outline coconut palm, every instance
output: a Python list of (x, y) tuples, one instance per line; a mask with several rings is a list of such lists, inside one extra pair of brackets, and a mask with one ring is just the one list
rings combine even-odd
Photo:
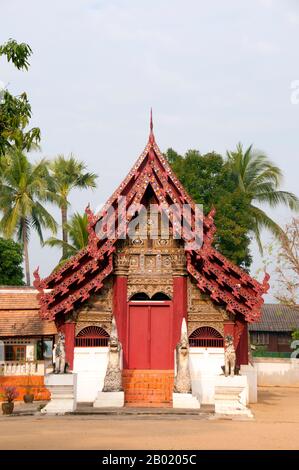
[(71, 243), (52, 237), (45, 241), (45, 245), (48, 245), (52, 247), (65, 248), (65, 256), (61, 260), (63, 261), (72, 256), (87, 245), (88, 241), (88, 229), (87, 231), (88, 221), (87, 214), (85, 213), (82, 215), (76, 212), (70, 219), (69, 223), (65, 224), (64, 228), (67, 232), (69, 236)]
[(262, 252), (262, 247), (260, 235), (262, 229), (264, 228), (270, 231), (276, 237), (281, 236), (282, 230), (280, 226), (264, 212), (261, 208), (256, 206), (256, 204), (261, 205), (265, 203), (274, 208), (281, 204), (288, 207), (292, 210), (299, 211), (299, 199), (292, 193), (280, 190), (283, 176), (281, 169), (271, 162), (266, 155), (253, 149), (251, 144), (244, 152), (243, 147), (239, 142), (235, 151), (227, 152), (227, 164), (231, 171), (236, 183), (241, 191), (245, 192), (250, 203), (250, 210), (252, 218), (252, 229), (258, 244), (261, 254)]
[(96, 184), (97, 175), (86, 171), (86, 167), (83, 162), (79, 161), (71, 154), (67, 157), (59, 154), (50, 164), (51, 189), (60, 197), (60, 201), (59, 206), (61, 211), (62, 233), (62, 241), (65, 242), (61, 245), (62, 249), (62, 258), (66, 258), (67, 254), (68, 234), (67, 228), (68, 218), (69, 195), (72, 190), (78, 188), (78, 189), (95, 188)]
[(20, 149), (13, 148), (7, 158), (5, 167), (2, 171), (1, 175), (0, 192), (0, 209), (2, 216), (0, 223), (0, 229), (5, 237), (10, 238), (16, 234), (18, 241), (22, 243), (24, 255), (26, 278), (27, 285), (30, 285), (30, 273), (28, 245), (31, 229), (36, 230), (41, 242), (43, 242), (43, 229), (49, 229), (56, 234), (57, 225), (54, 219), (46, 209), (42, 203), (57, 200), (57, 196), (49, 191), (47, 180), (47, 163), (44, 159), (35, 164), (31, 164), (26, 156)]

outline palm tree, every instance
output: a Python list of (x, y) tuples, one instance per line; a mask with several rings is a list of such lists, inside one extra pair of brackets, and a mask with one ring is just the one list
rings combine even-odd
[(281, 169), (273, 164), (266, 155), (260, 152), (253, 150), (252, 145), (243, 152), (243, 146), (239, 143), (235, 151), (227, 152), (227, 164), (237, 185), (248, 197), (252, 219), (252, 229), (258, 244), (261, 253), (263, 253), (260, 235), (262, 229), (264, 228), (270, 231), (276, 237), (282, 236), (282, 228), (260, 208), (255, 205), (265, 203), (274, 208), (281, 204), (286, 206), (293, 210), (299, 211), (299, 199), (293, 193), (279, 190), (283, 177)]
[(75, 254), (80, 250), (85, 247), (88, 243), (88, 229), (87, 231), (88, 221), (87, 214), (85, 213), (82, 215), (76, 212), (71, 218), (69, 223), (65, 224), (64, 227), (68, 234), (71, 242), (71, 244), (69, 243), (54, 237), (50, 237), (49, 239), (45, 241), (45, 245), (48, 245), (52, 247), (65, 248), (65, 256), (61, 258), (61, 261), (64, 261)]
[(62, 231), (62, 241), (65, 242), (61, 245), (62, 249), (62, 259), (67, 256), (68, 233), (67, 229), (68, 217), (68, 209), (69, 203), (68, 198), (71, 191), (76, 188), (83, 189), (96, 187), (97, 174), (86, 172), (86, 167), (83, 162), (78, 161), (71, 153), (69, 157), (64, 157), (63, 155), (59, 155), (50, 163), (51, 188), (60, 198), (59, 206), (61, 211)]
[(41, 203), (45, 202), (58, 200), (56, 195), (52, 194), (48, 187), (47, 180), (47, 163), (44, 159), (35, 164), (31, 164), (21, 150), (14, 147), (6, 160), (6, 166), (1, 173), (0, 194), (0, 210), (2, 214), (2, 218), (0, 222), (0, 229), (5, 237), (10, 238), (16, 234), (18, 241), (22, 243), (24, 255), (26, 278), (26, 284), (30, 286), (30, 273), (28, 247), (31, 228), (37, 232), (41, 242), (43, 242), (43, 236), (42, 231), (45, 227), (56, 234), (57, 225), (54, 219)]

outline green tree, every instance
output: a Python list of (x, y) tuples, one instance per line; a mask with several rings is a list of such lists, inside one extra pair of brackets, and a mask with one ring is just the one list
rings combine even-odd
[(22, 267), (23, 259), (23, 254), (21, 245), (9, 239), (0, 238), (0, 285), (16, 286), (24, 284), (23, 279), (23, 271)]
[(76, 212), (71, 218), (69, 222), (64, 227), (68, 234), (71, 243), (64, 241), (55, 237), (51, 237), (45, 241), (45, 245), (57, 248), (65, 248), (65, 255), (61, 260), (63, 261), (74, 255), (83, 248), (87, 246), (88, 242), (88, 220), (86, 212), (82, 215)]
[[(24, 92), (15, 97), (6, 90), (0, 90), (0, 159), (12, 145), (16, 145), (24, 150), (29, 151), (33, 143), (38, 144), (40, 141), (40, 128), (27, 129), (32, 113), (31, 106), (28, 100), (26, 93)], [(0, 57), (5, 56), (8, 62), (12, 62), (15, 67), (19, 70), (28, 70), (29, 66), (29, 59), (32, 53), (30, 46), (25, 43), (18, 43), (11, 38), (7, 43), (0, 45)]]
[(59, 154), (50, 164), (51, 189), (59, 198), (59, 207), (61, 211), (62, 233), (62, 259), (67, 257), (68, 232), (67, 230), (68, 216), (69, 198), (70, 192), (74, 189), (79, 189), (96, 188), (96, 183), (97, 175), (86, 171), (86, 167), (84, 163), (78, 160), (71, 154), (67, 157)]
[(269, 230), (278, 239), (283, 233), (281, 227), (260, 208), (255, 204), (266, 205), (274, 208), (281, 204), (288, 207), (293, 210), (299, 211), (299, 199), (292, 193), (280, 190), (283, 175), (281, 169), (272, 163), (265, 154), (254, 150), (251, 145), (244, 152), (242, 144), (238, 144), (236, 150), (227, 152), (227, 166), (232, 175), (239, 190), (246, 195), (250, 203), (251, 229), (255, 236), (262, 254), (262, 247), (260, 235), (262, 228)]
[(215, 222), (217, 229), (214, 242), (215, 247), (232, 261), (245, 269), (249, 268), (252, 259), (250, 253), (250, 238), (249, 234), (250, 226), (250, 219), (248, 215), (249, 202), (246, 194), (242, 193), (236, 186), (230, 172), (226, 166), (224, 160), (221, 155), (213, 152), (202, 155), (196, 150), (190, 150), (183, 156), (179, 155), (172, 149), (167, 149), (166, 156), (178, 178), (196, 203), (203, 204), (204, 212), (206, 215), (214, 205), (216, 209)]
[(27, 158), (20, 149), (13, 148), (7, 160), (7, 164), (1, 175), (0, 200), (0, 209), (3, 215), (0, 224), (0, 229), (6, 238), (10, 238), (16, 234), (18, 241), (22, 243), (25, 264), (26, 282), (30, 286), (30, 274), (28, 245), (31, 229), (35, 230), (43, 243), (43, 238), (42, 229), (49, 229), (56, 234), (57, 225), (54, 219), (46, 209), (42, 203), (50, 201), (57, 201), (56, 195), (51, 192), (48, 187), (48, 173), (46, 161), (42, 160), (35, 164), (31, 164)]

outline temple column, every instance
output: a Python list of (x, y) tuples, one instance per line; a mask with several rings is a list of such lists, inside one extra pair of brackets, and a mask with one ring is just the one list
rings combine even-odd
[(129, 257), (124, 253), (117, 253), (114, 259), (114, 269), (113, 292), (113, 314), (115, 318), (118, 334), (119, 339), (121, 343), (123, 350), (123, 358), (124, 368), (126, 367), (127, 361), (127, 301), (128, 279)]
[(119, 340), (124, 348), (124, 344), (126, 336), (127, 299), (127, 276), (118, 276), (118, 275), (114, 277), (113, 288), (113, 314), (114, 314), (118, 332)]
[(187, 323), (187, 276), (174, 276), (173, 279), (173, 347), (175, 348), (180, 339), (181, 333), (181, 327), (183, 318), (185, 318)]
[(248, 349), (249, 345), (248, 338), (248, 326), (247, 322), (244, 322), (244, 324), (240, 337), (239, 342), (236, 353), (237, 355), (237, 361), (238, 365), (247, 365), (248, 363)]
[(62, 328), (61, 328), (65, 335), (65, 345), (66, 361), (69, 365), (69, 370), (72, 371), (73, 369), (74, 358), (75, 336), (75, 329), (76, 323), (72, 322), (68, 322), (64, 324)]

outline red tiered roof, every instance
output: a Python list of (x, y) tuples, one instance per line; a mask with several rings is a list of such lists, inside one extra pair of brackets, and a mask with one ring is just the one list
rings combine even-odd
[[(35, 279), (34, 285), (39, 292), (40, 313), (43, 319), (53, 320), (58, 313), (66, 313), (72, 311), (74, 307), (88, 299), (91, 294), (100, 290), (106, 277), (113, 272), (113, 254), (117, 240), (123, 231), (122, 226), (116, 227), (116, 236), (112, 239), (99, 240), (95, 230), (96, 224), (106, 217), (107, 225), (109, 231), (109, 207), (117, 207), (118, 198), (126, 196), (127, 221), (131, 220), (134, 216), (135, 210), (131, 215), (129, 210), (133, 205), (141, 203), (148, 187), (150, 185), (159, 204), (166, 208), (173, 204), (178, 204), (181, 208), (184, 203), (191, 206), (192, 219), (194, 222), (195, 203), (186, 192), (172, 170), (168, 162), (159, 149), (155, 141), (151, 119), (150, 134), (148, 142), (143, 152), (127, 176), (105, 205), (100, 213), (96, 215), (87, 207), (89, 240), (88, 245), (59, 269), (41, 281), (37, 269), (34, 274)], [(203, 243), (200, 249), (191, 249), (186, 251), (187, 259), (187, 270), (196, 280), (199, 288), (202, 292), (207, 293), (214, 302), (224, 305), (227, 311), (235, 314), (239, 313), (249, 322), (257, 321), (260, 317), (263, 301), (262, 296), (269, 288), (267, 273), (262, 284), (255, 280), (247, 273), (222, 256), (212, 245), (214, 234), (216, 230), (213, 219), (214, 209), (209, 214), (203, 218)], [(172, 228), (176, 232), (175, 222)]]

